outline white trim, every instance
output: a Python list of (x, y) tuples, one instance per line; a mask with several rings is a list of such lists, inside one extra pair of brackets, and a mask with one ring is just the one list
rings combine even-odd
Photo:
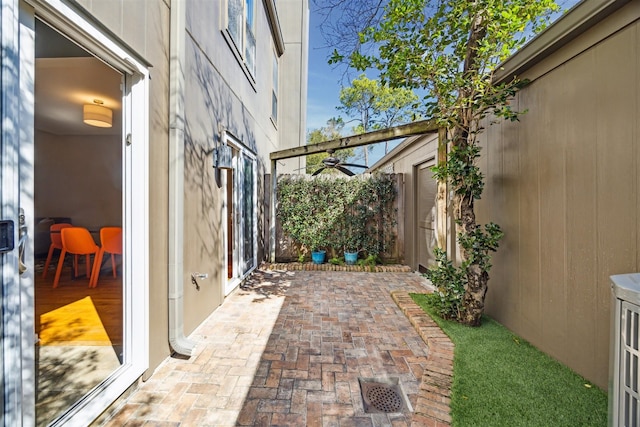
[[(20, 75), (19, 62), (19, 9), (17, 0), (2, 0), (0, 6), (1, 30), (0, 37), (3, 57), (0, 63), (2, 79), (1, 83), (0, 120), (0, 214), (2, 219), (10, 219), (14, 221), (14, 242), (17, 241), (18, 202), (19, 195), (18, 146), (17, 139), (20, 131), (19, 110), (12, 101), (19, 99), (19, 79)], [(21, 353), (15, 349), (20, 349), (20, 329), (18, 318), (10, 310), (19, 304), (19, 291), (17, 248), (0, 255), (0, 282), (2, 296), (0, 313), (2, 317), (0, 348), (0, 361), (2, 365), (1, 383), (3, 387), (2, 419), (4, 425), (21, 425), (22, 409), (24, 402), (22, 398)]]
[[(17, 0), (2, 0), (0, 4), (0, 16), (2, 20), (1, 44), (3, 53), (2, 67), (1, 112), (0, 174), (1, 218), (14, 221), (14, 249), (0, 255), (0, 284), (2, 296), (2, 315), (0, 359), (2, 372), (3, 401), (1, 407), (3, 425), (33, 425), (35, 421), (35, 354), (34, 350), (33, 268), (26, 269), (23, 274), (19, 274), (20, 252), (20, 206), (24, 198), (25, 216), (25, 226), (33, 223), (33, 175), (20, 176), (33, 162), (33, 123), (34, 34), (33, 13), (27, 5)], [(33, 243), (29, 237), (29, 228), (26, 228), (23, 259), (29, 266), (33, 266)], [(28, 183), (26, 192), (21, 182)]]
[[(276, 51), (274, 49), (273, 54), (272, 60), (271, 93), (271, 109), (270, 118), (273, 125), (277, 128), (278, 121), (280, 114), (279, 115), (280, 103), (279, 104), (280, 96), (280, 61)], [(275, 116), (274, 118), (273, 99), (274, 94), (276, 103), (275, 107)]]
[(64, 34), (74, 40), (83, 42), (82, 47), (87, 50), (108, 64), (127, 74), (144, 73), (150, 65), (141, 58), (126, 48), (123, 42), (119, 40), (98, 22), (90, 22), (89, 18), (62, 0), (25, 0), (32, 4), (36, 10), (38, 17), (43, 18), (50, 26), (64, 30)]
[(34, 208), (34, 179), (35, 147), (33, 122), (34, 118), (35, 66), (35, 20), (31, 9), (21, 2), (20, 11), (20, 106), (19, 170), (20, 174), (19, 180), (20, 196), (18, 208), (20, 215), (24, 215), (24, 230), (25, 244), (24, 253), (18, 256), (27, 267), (23, 272), (19, 272), (20, 294), (20, 326), (22, 334), (21, 344), (22, 382), (22, 391), (21, 396), (24, 401), (22, 409), (22, 422), (24, 426), (36, 421), (35, 402), (36, 390), (35, 337), (34, 333), (35, 327), (35, 303), (33, 291), (35, 287), (33, 240)]

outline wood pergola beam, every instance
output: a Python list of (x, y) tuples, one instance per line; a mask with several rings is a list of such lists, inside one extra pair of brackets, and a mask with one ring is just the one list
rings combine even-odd
[(270, 159), (273, 161), (325, 152), (331, 149), (336, 150), (356, 147), (411, 136), (437, 131), (438, 127), (434, 119), (430, 119), (384, 129), (322, 142), (315, 144), (308, 145), (277, 151), (270, 153)]

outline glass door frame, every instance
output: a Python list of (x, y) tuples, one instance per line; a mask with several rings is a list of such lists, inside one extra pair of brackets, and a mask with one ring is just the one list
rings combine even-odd
[[(13, 249), (0, 254), (1, 318), (0, 333), (2, 337), (0, 364), (2, 369), (2, 386), (3, 392), (2, 415), (4, 425), (35, 425), (35, 353), (33, 279), (33, 243), (29, 238), (29, 224), (33, 228), (33, 191), (25, 195), (21, 183), (28, 180), (32, 184), (33, 174), (23, 177), (23, 173), (30, 169), (20, 166), (26, 163), (33, 165), (33, 123), (34, 103), (32, 94), (34, 89), (35, 23), (32, 10), (28, 5), (18, 0), (0, 0), (1, 49), (2, 48), (0, 122), (1, 129), (0, 156), (0, 219), (13, 221)], [(21, 269), (21, 263), (27, 267)]]
[[(257, 247), (258, 243), (257, 234), (257, 159), (254, 153), (252, 152), (230, 133), (226, 131), (223, 134), (223, 143), (229, 145), (233, 150), (232, 168), (229, 173), (233, 174), (232, 181), (232, 189), (233, 193), (231, 199), (233, 204), (231, 212), (233, 212), (232, 224), (233, 230), (229, 230), (226, 219), (224, 223), (224, 241), (225, 261), (231, 254), (232, 258), (231, 266), (232, 270), (230, 275), (228, 269), (229, 263), (225, 262), (225, 272), (222, 276), (224, 281), (223, 286), (225, 296), (234, 290), (244, 278), (250, 274), (257, 266)], [(252, 213), (251, 218), (252, 222), (251, 243), (253, 247), (251, 259), (247, 261), (244, 256), (245, 252), (244, 244), (246, 235), (243, 220), (246, 216), (243, 208), (246, 195), (244, 185), (247, 162), (251, 165), (251, 172), (253, 176), (251, 194), (247, 195), (251, 198)], [(224, 218), (228, 218), (229, 210), (227, 194), (223, 208)], [(229, 238), (233, 239), (231, 253), (229, 253)], [(223, 186), (226, 192), (228, 179), (225, 174), (225, 181)]]
[[(23, 74), (34, 68), (35, 52), (35, 18), (40, 19), (66, 36), (119, 72), (124, 76), (122, 105), (123, 113), (122, 143), (123, 155), (123, 304), (124, 342), (123, 364), (106, 379), (50, 425), (73, 424), (95, 419), (132, 385), (139, 379), (148, 367), (148, 280), (149, 262), (148, 199), (149, 65), (119, 42), (101, 30), (102, 26), (92, 22), (80, 11), (61, 0), (0, 0), (3, 13), (10, 14), (20, 9), (20, 30), (5, 28), (5, 21), (17, 24), (17, 11), (13, 18), (6, 21), (3, 15), (2, 50), (15, 49), (20, 58), (11, 64), (2, 64), (3, 74), (12, 64), (23, 82)], [(17, 248), (2, 260), (3, 288), (17, 281), (21, 299), (17, 315), (7, 321), (6, 310), (3, 310), (2, 334), (20, 324), (16, 335), (23, 342), (20, 348), (8, 348), (4, 344), (2, 360), (4, 374), (15, 368), (15, 360), (22, 361), (18, 370), (3, 380), (3, 395), (11, 399), (3, 409), (5, 419), (17, 426), (35, 424), (35, 393), (36, 367), (33, 359), (35, 335), (33, 316), (34, 312), (33, 282), (28, 275), (17, 278)], [(18, 98), (10, 80), (2, 79), (2, 118), (17, 124), (16, 137), (8, 141), (3, 127), (2, 162), (2, 215), (15, 217), (20, 200), (8, 193), (18, 191), (33, 195), (33, 165), (23, 164), (33, 149), (33, 115), (34, 75), (32, 71), (31, 82), (25, 80), (20, 86), (22, 93)], [(23, 157), (19, 173), (6, 164), (5, 152)], [(30, 206), (24, 206), (27, 230), (34, 230), (33, 200)], [(26, 262), (27, 271), (34, 268), (32, 241), (27, 243)], [(31, 109), (6, 108), (6, 102), (31, 102)], [(12, 398), (9, 393), (18, 388), (22, 391), (20, 395)]]

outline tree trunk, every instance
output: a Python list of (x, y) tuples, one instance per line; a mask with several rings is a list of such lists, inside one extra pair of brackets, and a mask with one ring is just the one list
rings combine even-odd
[[(465, 289), (465, 293), (463, 297), (463, 306), (465, 309), (460, 320), (464, 324), (471, 326), (479, 326), (484, 310), (484, 302), (488, 287), (488, 281), (489, 277), (488, 272), (484, 271), (478, 264), (471, 264), (466, 268), (467, 282)], [(462, 233), (467, 234), (474, 232), (477, 226), (475, 218), (474, 205), (474, 198), (466, 196), (458, 196), (457, 218), (462, 229)], [(470, 254), (462, 248), (462, 261), (469, 259)]]

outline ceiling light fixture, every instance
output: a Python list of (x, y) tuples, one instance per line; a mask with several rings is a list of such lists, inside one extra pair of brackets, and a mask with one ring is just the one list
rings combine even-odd
[(83, 120), (86, 124), (97, 127), (108, 128), (112, 127), (112, 110), (103, 106), (104, 102), (98, 99), (94, 99), (92, 104), (85, 104), (83, 107)]

